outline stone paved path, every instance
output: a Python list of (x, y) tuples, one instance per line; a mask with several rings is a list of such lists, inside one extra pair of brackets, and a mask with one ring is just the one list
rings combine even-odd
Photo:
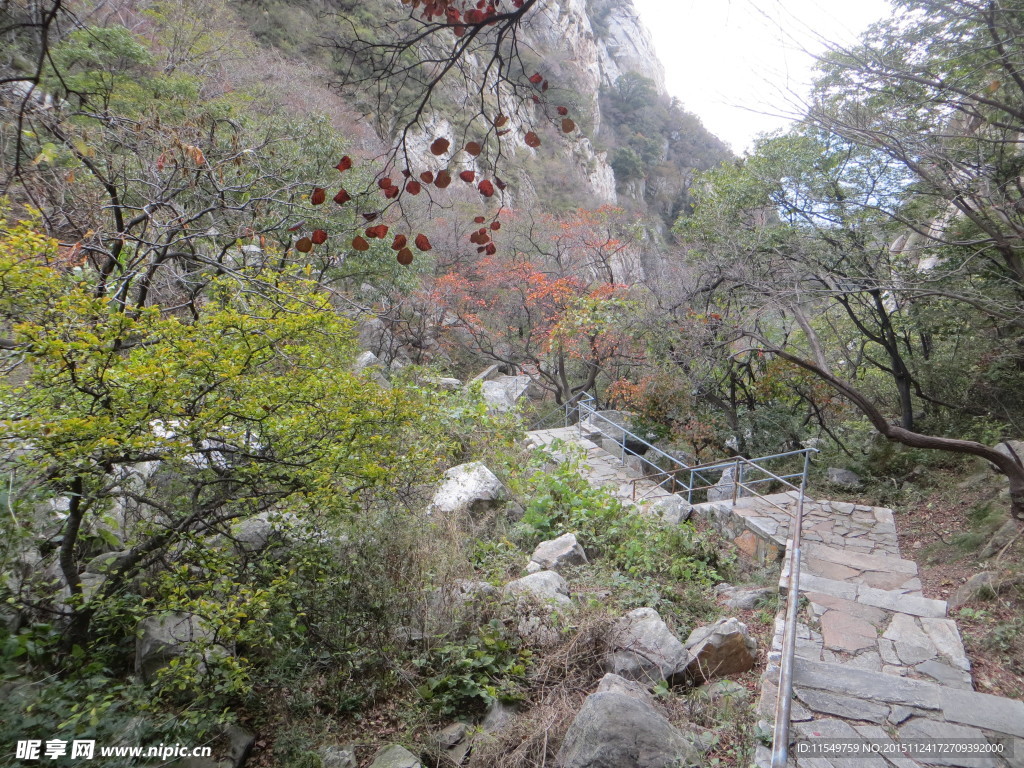
[[(1024, 702), (974, 692), (968, 661), (956, 623), (947, 617), (946, 602), (924, 597), (916, 563), (901, 557), (893, 511), (835, 501), (805, 501), (800, 593), (806, 603), (799, 613), (791, 733), (795, 743), (789, 765), (810, 768), (910, 768), (919, 764), (990, 768), (1024, 768)], [(699, 504), (691, 512), (705, 519), (749, 556), (765, 562), (780, 559), (786, 554), (791, 512), (797, 502), (795, 492)], [(923, 740), (932, 744), (937, 739), (977, 739), (1009, 749), (1013, 756), (949, 754), (860, 757), (799, 757), (798, 744), (820, 739)], [(534, 445), (550, 445), (556, 438), (577, 444), (586, 451), (583, 468), (593, 483), (610, 486), (617, 496), (630, 503), (637, 472), (572, 428), (530, 433)], [(773, 645), (763, 678), (759, 715), (768, 731), (774, 716), (785, 614), (784, 605), (776, 618)], [(658, 499), (671, 495), (648, 481), (638, 481), (638, 495)], [(756, 764), (763, 768), (771, 762), (768, 747), (758, 746)], [(778, 588), (785, 597), (789, 575), (784, 568)]]

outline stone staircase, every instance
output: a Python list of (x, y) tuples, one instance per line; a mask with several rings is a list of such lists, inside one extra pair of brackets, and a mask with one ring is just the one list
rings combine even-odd
[[(901, 557), (892, 510), (834, 501), (805, 499), (799, 591), (802, 599), (797, 634), (789, 766), (812, 768), (911, 768), (917, 764), (990, 768), (1024, 768), (1024, 702), (974, 692), (969, 664), (956, 623), (947, 617), (947, 603), (924, 597), (916, 563)], [(706, 520), (747, 555), (762, 562), (775, 561), (788, 554), (790, 521), (798, 496), (793, 492), (693, 505), (691, 513)], [(633, 503), (633, 481), (641, 475), (572, 428), (529, 433), (534, 446), (550, 446), (556, 438), (580, 446), (586, 453), (581, 469), (593, 483), (607, 486), (626, 503)], [(785, 618), (784, 606), (776, 616), (773, 643), (762, 681), (759, 715), (765, 733), (774, 719)], [(937, 744), (940, 739), (974, 740), (1004, 749), (1001, 755), (958, 752), (902, 754), (897, 744), (910, 741)], [(887, 751), (869, 757), (839, 753), (800, 757), (801, 743), (869, 739)], [(637, 497), (657, 500), (673, 495), (647, 481), (637, 480)], [(758, 745), (755, 763), (761, 768), (770, 765), (770, 748)], [(784, 568), (778, 586), (784, 597), (788, 591), (789, 572)]]

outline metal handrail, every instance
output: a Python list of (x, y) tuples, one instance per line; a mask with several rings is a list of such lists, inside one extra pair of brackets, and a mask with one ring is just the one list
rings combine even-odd
[[(694, 481), (697, 477), (708, 482), (699, 472), (721, 467), (722, 469), (735, 468), (736, 474), (733, 480), (733, 504), (741, 487), (793, 517), (790, 533), (791, 543), (789, 547), (789, 583), (774, 727), (771, 764), (772, 768), (786, 768), (789, 754), (789, 735), (793, 688), (793, 676), (795, 657), (803, 515), (811, 453), (818, 453), (817, 449), (809, 448), (762, 457), (752, 460), (740, 457), (705, 465), (690, 466), (653, 446), (647, 441), (599, 414), (592, 405), (594, 398), (588, 395), (579, 401), (581, 431), (585, 412), (614, 426), (621, 435), (620, 440), (624, 458), (627, 435), (675, 464), (676, 468), (661, 471), (647, 477), (633, 480), (633, 494), (635, 498), (637, 480), (653, 478), (663, 474), (667, 480), (683, 471), (690, 471), (689, 483), (685, 485), (690, 502), (694, 490), (715, 487), (711, 484), (695, 488)], [(773, 479), (798, 492), (795, 515), (755, 491), (750, 486)], [(803, 458), (803, 472), (780, 476), (764, 468), (761, 463), (771, 460), (787, 458), (801, 454)], [(765, 479), (745, 482), (740, 472), (740, 466), (749, 466), (767, 475)], [(638, 457), (652, 467), (657, 466), (644, 457)], [(800, 477), (800, 486), (788, 481)], [(597, 426), (598, 431), (611, 437)]]
[(787, 606), (773, 736), (771, 764), (772, 768), (785, 768), (788, 762), (789, 746), (789, 732), (793, 691), (793, 675), (795, 656), (797, 619), (799, 596), (799, 577), (800, 571), (803, 512), (810, 452), (805, 453), (803, 479), (799, 490), (797, 510), (790, 532), (791, 536)]

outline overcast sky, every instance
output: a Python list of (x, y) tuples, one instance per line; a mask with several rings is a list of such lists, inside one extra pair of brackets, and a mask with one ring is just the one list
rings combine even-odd
[(784, 126), (789, 122), (778, 114), (794, 110), (790, 91), (805, 92), (811, 77), (813, 59), (800, 48), (818, 52), (825, 50), (823, 39), (849, 43), (872, 22), (892, 12), (888, 0), (633, 0), (642, 20), (652, 34), (659, 58), (665, 67), (668, 91), (681, 100), (687, 110), (699, 116), (707, 128), (740, 152), (748, 149), (757, 134)]

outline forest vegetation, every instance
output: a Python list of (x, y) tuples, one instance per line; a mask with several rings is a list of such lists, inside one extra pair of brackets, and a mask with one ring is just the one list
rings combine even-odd
[[(474, 4), (455, 0), (122, 0), (0, 3), (0, 626), (0, 751), (33, 734), (119, 743), (226, 743), (225, 726), (239, 723), (258, 737), (250, 765), (317, 768), (324, 745), (359, 741), (363, 758), (391, 739), (430, 753), (430, 734), (457, 718), (478, 721), (499, 702), (533, 708), (512, 735), (474, 750), (470, 765), (550, 766), (574, 696), (597, 678), (602, 631), (622, 612), (651, 605), (673, 626), (690, 628), (715, 616), (714, 584), (752, 575), (709, 530), (628, 514), (620, 501), (523, 442), (525, 430), (586, 394), (625, 412), (659, 447), (697, 462), (818, 447), (811, 484), (823, 488), (830, 463), (865, 477), (864, 498), (898, 507), (972, 475), (993, 491), (952, 512), (974, 545), (1008, 521), (1024, 521), (1024, 3), (968, 0), (901, 0), (854, 45), (824, 55), (802, 119), (738, 159), (646, 71), (625, 71), (587, 91), (587, 68), (568, 64), (536, 18), (567, 19), (584, 7), (590, 45), (602, 45), (620, 3), (518, 0)], [(516, 608), (497, 588), (519, 575), (534, 546), (568, 529), (578, 533), (594, 563), (578, 577), (583, 608), (543, 641), (520, 630)], [(482, 460), (510, 492), (502, 514), (445, 518), (426, 511), (446, 469)], [(756, 729), (749, 715), (716, 713), (666, 689), (658, 695), (716, 733), (713, 760), (746, 765)], [(197, 641), (159, 669), (139, 668), (135, 651), (147, 619), (194, 616)], [(510, 413), (487, 407), (479, 382), (453, 387), (492, 365), (532, 377), (531, 398)], [(996, 627), (1010, 695), (1024, 696), (1024, 649), (1013, 617)], [(437, 600), (467, 582), (492, 584), (490, 595), (460, 614)]]

